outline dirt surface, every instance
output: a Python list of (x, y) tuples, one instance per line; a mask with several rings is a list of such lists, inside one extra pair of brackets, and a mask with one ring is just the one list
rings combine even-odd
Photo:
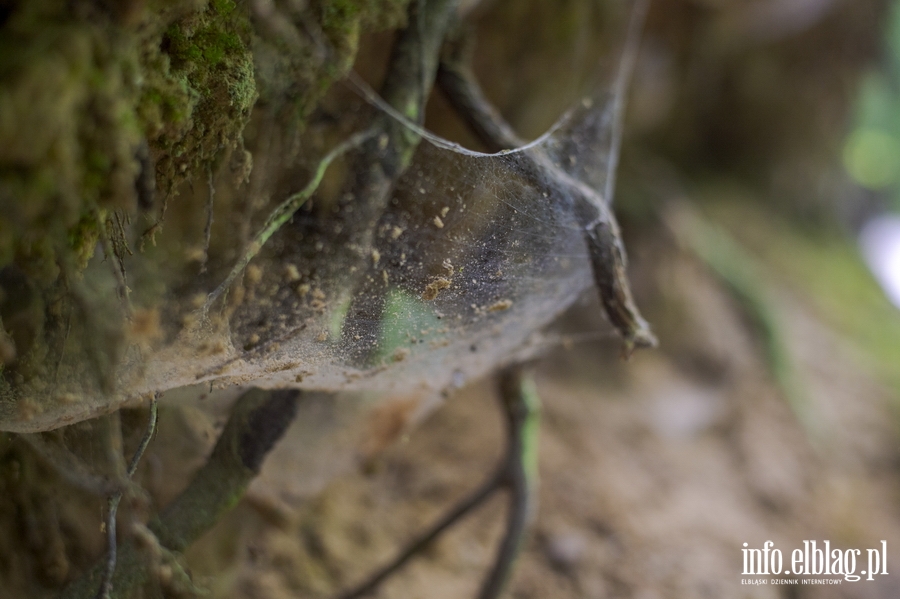
[[(542, 401), (539, 513), (506, 596), (518, 598), (884, 598), (900, 596), (894, 556), (900, 537), (896, 397), (871, 349), (840, 328), (798, 281), (759, 261), (756, 266), (784, 351), (775, 365), (751, 312), (721, 278), (690, 253), (645, 240), (633, 254), (636, 290), (661, 341), (660, 350), (638, 352), (625, 363), (592, 294), (556, 327), (574, 334), (542, 337), (551, 349), (533, 368)], [(358, 583), (491, 474), (504, 449), (504, 428), (493, 380), (482, 380), (448, 395), (439, 406), (430, 396), (304, 395), (295, 421), (237, 507), (188, 550), (184, 564), (209, 597), (247, 599), (327, 598)], [(50, 598), (104, 555), (104, 499), (84, 489), (85, 477), (62, 472), (21, 438), (0, 437), (0, 526), (11, 532), (0, 546), (0, 598)], [(206, 459), (238, 388), (221, 397), (206, 397), (203, 387), (164, 397), (158, 430), (135, 478), (147, 495), (123, 502), (119, 519), (120, 543), (179, 493)], [(502, 493), (465, 519), (383, 586), (378, 597), (435, 599), (473, 597), (494, 557), (504, 522), (505, 503)], [(743, 545), (756, 550), (771, 540), (791, 568), (792, 551), (813, 540), (844, 550), (861, 549), (856, 571), (866, 569), (866, 549), (886, 547), (889, 574), (855, 582), (836, 576), (743, 576)], [(104, 472), (105, 450), (97, 445), (97, 420), (44, 437), (47, 444), (60, 443), (99, 473)], [(146, 425), (146, 409), (122, 412), (126, 456), (131, 454)], [(175, 564), (164, 564), (153, 598), (191, 596), (186, 586), (170, 583)], [(841, 585), (774, 585), (772, 581), (840, 579)], [(741, 584), (746, 580), (769, 580), (766, 586)]]
[[(806, 401), (799, 418), (761, 361), (755, 341), (730, 299), (703, 270), (688, 261), (662, 268), (693, 284), (680, 286), (687, 311), (680, 325), (694, 328), (693, 339), (670, 339), (668, 351), (644, 352), (623, 364), (609, 340), (557, 349), (535, 369), (542, 402), (540, 510), (535, 527), (512, 581), (510, 597), (760, 598), (777, 597), (897, 597), (900, 593), (893, 554), (899, 535), (896, 437), (888, 390), (869, 375), (853, 344), (824, 325), (797, 296), (784, 289), (777, 306), (786, 325), (784, 333)], [(213, 597), (271, 598), (328, 597), (362, 579), (486, 477), (502, 453), (504, 431), (492, 383), (485, 380), (458, 393), (423, 424), (375, 459), (345, 459), (346, 476), (298, 488), (298, 473), (284, 470), (287, 460), (274, 458), (237, 510), (191, 549), (187, 559), (201, 583), (211, 587)], [(502, 532), (504, 501), (496, 496), (384, 585), (378, 597), (438, 599), (475, 596)], [(830, 541), (832, 547), (862, 549), (858, 570), (865, 569), (865, 550), (886, 541), (890, 575), (832, 586), (747, 586), (741, 579), (808, 579), (816, 576), (742, 577), (742, 547), (761, 548), (768, 539), (788, 557), (807, 540)], [(588, 305), (571, 320), (581, 327), (603, 328)], [(678, 303), (671, 297), (662, 303), (670, 309)]]

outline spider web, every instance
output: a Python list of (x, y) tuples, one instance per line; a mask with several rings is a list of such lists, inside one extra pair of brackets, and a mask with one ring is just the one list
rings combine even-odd
[[(355, 277), (344, 275), (340, 281), (317, 280), (318, 296), (304, 302), (290, 285), (280, 286), (276, 294), (281, 302), (279, 337), (287, 336), (277, 353), (285, 360), (306, 355), (304, 385), (326, 389), (387, 390), (401, 392), (423, 385), (438, 389), (470, 379), (515, 358), (530, 335), (551, 321), (593, 283), (582, 236), (569, 199), (545, 181), (535, 179), (522, 156), (473, 157), (422, 144), (411, 167), (400, 180), (388, 208), (375, 227), (375, 238)], [(292, 370), (272, 377), (274, 386), (289, 384)], [(239, 335), (258, 335), (248, 318)], [(309, 279), (315, 279), (316, 266), (309, 267)], [(329, 308), (317, 314), (323, 303)]]
[[(210, 256), (210, 276), (187, 281), (167, 296), (176, 297), (162, 313), (165, 342), (128, 349), (115, 373), (115, 392), (106, 392), (76, 375), (57, 381), (50, 394), (65, 401), (42, 402), (42, 413), (11, 425), (12, 430), (44, 430), (106, 412), (147, 394), (193, 386), (204, 389), (249, 385), (267, 388), (293, 387), (330, 392), (357, 391), (399, 394), (439, 394), (506, 364), (526, 359), (542, 348), (539, 333), (593, 285), (591, 265), (573, 197), (534, 163), (538, 159), (595, 190), (596, 201), (608, 203), (619, 142), (617, 129), (624, 86), (617, 84), (591, 101), (583, 101), (537, 142), (516, 151), (488, 155), (464, 150), (431, 134), (420, 144), (411, 163), (373, 219), (370, 211), (316, 209), (299, 211), (253, 259), (243, 277), (222, 303), (203, 315), (189, 297), (212, 292), (232, 264), (216, 265), (216, 256)], [(344, 156), (341, 167), (349, 180), (358, 156)]]

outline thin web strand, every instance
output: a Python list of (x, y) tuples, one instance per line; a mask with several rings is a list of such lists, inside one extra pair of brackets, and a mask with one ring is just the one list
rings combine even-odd
[(449, 150), (455, 153), (478, 158), (486, 158), (510, 155), (526, 151), (541, 145), (553, 136), (569, 119), (572, 113), (568, 111), (559, 119), (543, 134), (534, 140), (519, 147), (500, 151), (495, 153), (486, 153), (468, 149), (456, 143), (436, 135), (410, 120), (386, 102), (358, 75), (354, 71), (350, 71), (347, 78), (352, 88), (368, 102), (382, 111), (410, 130), (438, 148)]

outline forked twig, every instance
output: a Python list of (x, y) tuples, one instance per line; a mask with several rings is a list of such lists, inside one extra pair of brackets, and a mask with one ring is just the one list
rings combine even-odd
[[(109, 497), (108, 504), (108, 512), (106, 525), (108, 552), (105, 570), (97, 595), (98, 599), (109, 599), (113, 588), (113, 580), (118, 556), (117, 545), (117, 511), (123, 495), (120, 490)], [(158, 417), (158, 394), (154, 394), (151, 401), (149, 417), (147, 427), (139, 445), (125, 472), (125, 476), (130, 480), (136, 471), (139, 462), (151, 440), (156, 428)]]
[(339, 595), (337, 599), (354, 599), (365, 596), (375, 591), (380, 584), (401, 568), (412, 558), (424, 549), (446, 530), (489, 498), (496, 491), (502, 487), (505, 476), (505, 468), (500, 468), (497, 472), (490, 476), (482, 485), (447, 512), (442, 518), (404, 547), (393, 560), (371, 575), (367, 580), (353, 588)]
[(539, 420), (539, 399), (530, 380), (523, 379), (520, 366), (506, 368), (500, 375), (500, 398), (507, 421), (507, 443), (506, 454), (496, 471), (477, 489), (454, 506), (438, 521), (404, 547), (393, 560), (368, 577), (364, 582), (339, 595), (337, 599), (356, 599), (371, 594), (383, 582), (418, 554), (441, 534), (482, 504), (497, 491), (506, 488), (511, 495), (505, 534), (499, 546), (495, 560), (480, 589), (477, 599), (494, 599), (501, 594), (507, 583), (515, 561), (520, 552), (536, 511), (538, 478), (537, 465), (537, 436)]
[(523, 377), (521, 365), (507, 367), (500, 375), (500, 397), (507, 420), (508, 438), (507, 457), (505, 465), (505, 482), (510, 494), (510, 504), (505, 535), (498, 549), (493, 568), (486, 578), (477, 599), (494, 599), (500, 596), (507, 584), (516, 560), (520, 553), (537, 511), (538, 492), (538, 437), (540, 417), (540, 399), (532, 380)]
[[(158, 547), (167, 552), (183, 552), (187, 546), (205, 532), (227, 511), (234, 507), (258, 472), (265, 457), (293, 420), (300, 392), (292, 390), (267, 391), (253, 388), (238, 399), (210, 457), (179, 496), (147, 525), (147, 529), (156, 539)], [(117, 548), (115, 567), (110, 580), (117, 596), (128, 597), (151, 580), (152, 570), (148, 565), (144, 549), (130, 539)], [(109, 570), (109, 558), (97, 564), (63, 591), (59, 599), (94, 599), (98, 596), (96, 590)], [(133, 460), (128, 471), (132, 471), (137, 462)], [(143, 440), (139, 451), (147, 445)]]

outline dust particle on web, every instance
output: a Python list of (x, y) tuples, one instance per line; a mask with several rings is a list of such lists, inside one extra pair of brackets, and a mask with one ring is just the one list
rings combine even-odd
[(285, 264), (285, 278), (290, 282), (295, 282), (300, 280), (300, 274), (298, 268), (293, 264)]
[(311, 293), (312, 299), (309, 306), (319, 313), (323, 313), (327, 305), (325, 301), (326, 296), (320, 289), (316, 288)]
[(300, 366), (303, 363), (299, 361), (289, 361), (282, 363), (275, 363), (266, 368), (266, 372), (268, 373), (285, 372), (283, 371), (293, 370)]
[(262, 278), (263, 274), (262, 270), (259, 266), (253, 265), (249, 265), (246, 269), (246, 277), (247, 281), (251, 284), (255, 284), (259, 283)]
[(394, 226), (391, 231), (391, 238), (394, 240), (398, 239), (403, 232), (403, 229), (397, 226)]
[(309, 293), (311, 288), (308, 283), (304, 283), (297, 286), (296, 290), (298, 295), (303, 298)]
[(389, 276), (386, 270), (384, 268), (382, 271), (382, 278), (386, 286), (389, 284)]
[(449, 207), (446, 207), (446, 206), (441, 209), (440, 215), (442, 218), (446, 217), (449, 211)]
[(438, 294), (441, 290), (449, 288), (451, 285), (451, 281), (443, 277), (439, 277), (427, 285), (421, 297), (426, 301), (430, 301), (436, 298)]
[(320, 334), (316, 337), (316, 341), (320, 342), (324, 342), (328, 340), (328, 335), (327, 331), (323, 331), (319, 333)]
[(160, 323), (160, 315), (158, 309), (138, 309), (134, 310), (130, 324), (129, 331), (129, 335), (132, 340), (143, 345), (147, 345), (153, 341), (160, 339), (163, 335)]
[(17, 406), (19, 419), (23, 421), (29, 421), (35, 418), (40, 412), (39, 406), (34, 401), (28, 398), (19, 401)]
[(410, 350), (407, 348), (402, 348), (402, 347), (395, 350), (392, 355), (392, 361), (397, 362), (401, 362), (410, 354)]
[(248, 350), (259, 344), (260, 340), (260, 335), (253, 333), (248, 339), (244, 346), (244, 350)]
[(371, 250), (371, 255), (373, 262), (373, 266), (377, 266), (380, 260), (381, 256), (380, 252), (376, 249)]
[(433, 222), (436, 227), (436, 228), (441, 229), (445, 226), (442, 220), (439, 216), (435, 216), (433, 220)]
[(503, 311), (509, 309), (512, 305), (512, 301), (508, 299), (503, 299), (505, 300), (500, 300), (489, 306), (487, 309), (488, 312), (492, 312)]

